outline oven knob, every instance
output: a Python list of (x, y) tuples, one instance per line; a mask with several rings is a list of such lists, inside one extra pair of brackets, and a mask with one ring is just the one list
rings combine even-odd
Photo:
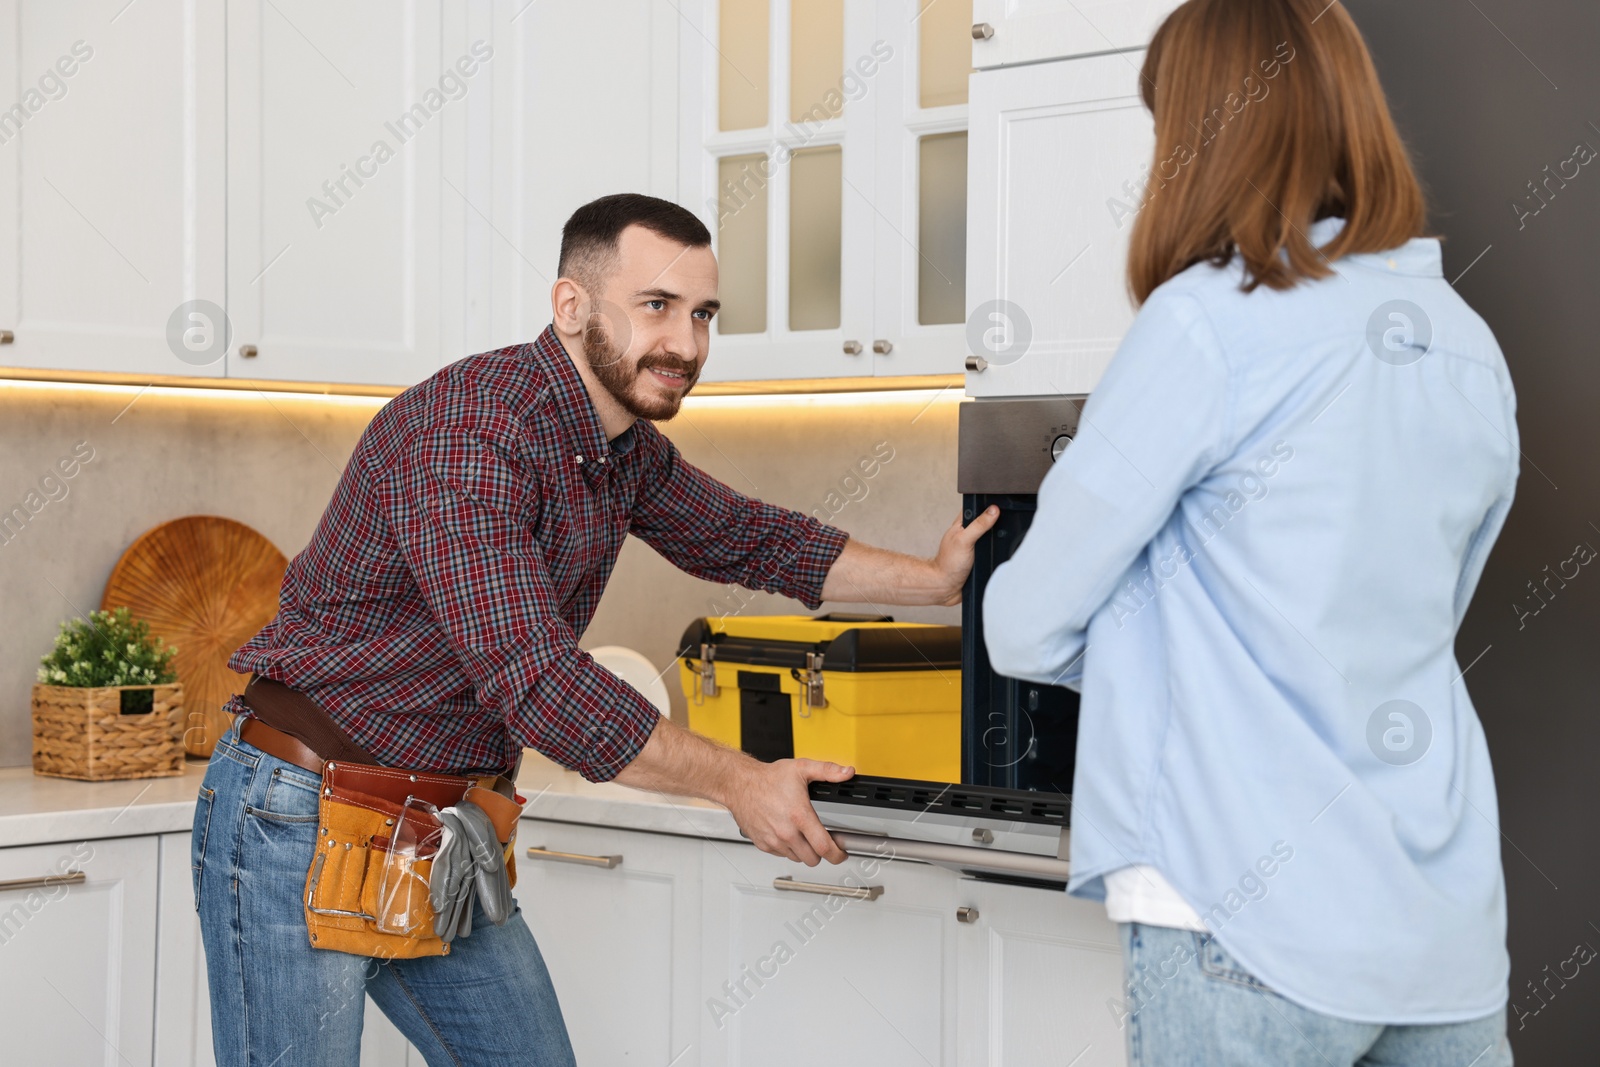
[(1071, 435), (1063, 434), (1056, 437), (1052, 443), (1051, 450), (1052, 462), (1058, 460), (1071, 442), (1072, 438)]

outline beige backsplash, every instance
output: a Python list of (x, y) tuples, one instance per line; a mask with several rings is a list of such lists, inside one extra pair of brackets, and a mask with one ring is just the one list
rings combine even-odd
[[(23, 528), (0, 536), (0, 766), (25, 765), (30, 759), (29, 692), (39, 657), (48, 649), (60, 619), (96, 607), (113, 564), (133, 538), (162, 521), (190, 514), (220, 514), (256, 527), (290, 557), (304, 546), (357, 439), (382, 401), (273, 394), (59, 387), (0, 382), (0, 514), (17, 505), (38, 509)], [(862, 541), (929, 555), (960, 506), (955, 484), (958, 390), (810, 398), (692, 399), (680, 417), (662, 426), (690, 461), (744, 493), (827, 518)], [(629, 645), (665, 668), (686, 623), (699, 614), (804, 612), (793, 600), (704, 583), (678, 571), (643, 544), (630, 537), (583, 645)], [(905, 620), (958, 623), (959, 608), (884, 609)], [(683, 698), (671, 673), (674, 717), (682, 717)], [(867, 605), (829, 604), (842, 610), (873, 610)], [(863, 478), (861, 460), (877, 473)]]

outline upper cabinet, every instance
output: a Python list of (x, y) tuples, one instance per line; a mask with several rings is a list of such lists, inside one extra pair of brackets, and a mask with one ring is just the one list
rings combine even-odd
[(967, 392), (974, 397), (1088, 393), (1095, 386), (1134, 317), (1125, 274), (1129, 238), (1154, 150), (1153, 124), (1140, 99), (1138, 78), (1145, 52), (1139, 50), (980, 71), (972, 77), (972, 151), (968, 273), (971, 322)]
[(563, 222), (578, 205), (609, 192), (643, 191), (687, 205), (709, 225), (719, 260), (722, 309), (716, 320), (707, 382), (951, 375), (1007, 331), (1005, 310), (1030, 331), (1031, 355), (967, 376), (974, 395), (1080, 391), (1094, 380), (1132, 315), (1120, 279), (1136, 190), (1150, 151), (1149, 121), (1137, 99), (1139, 49), (1176, 0), (557, 0), (505, 4), (356, 0), (332, 8), (305, 0), (86, 5), (0, 0), (0, 139), (0, 367), (83, 373), (408, 387), (459, 356), (533, 338), (547, 323)]
[(493, 165), (466, 174), (462, 190), (466, 204), (468, 353), (531, 340), (551, 321), (550, 291), (556, 279), (562, 227), (576, 207), (606, 194), (635, 191), (677, 201), (677, 113), (679, 16), (671, 0), (521, 0), (510, 4), (471, 6), (484, 20), (472, 23), (470, 34), (493, 41), (492, 94), (471, 104), (472, 136), (488, 143)]
[(225, 208), (224, 15), (218, 5), (162, 3), (132, 5), (61, 3), (50, 0), (0, 0), (0, 233), (0, 356), (0, 365), (115, 374), (213, 376), (223, 373)]
[(233, 0), (228, 5), (228, 309), (235, 332), (226, 370), (230, 377), (408, 385), (434, 372), (464, 341), (459, 300), (447, 306), (445, 292), (459, 288), (463, 274), (460, 218), (467, 212), (459, 179), (450, 182), (444, 161), (462, 156), (468, 99), (488, 95), (492, 50), (486, 41), (469, 41), (460, 24), (447, 25), (439, 0), (357, 0), (332, 7), (307, 0)]
[(1145, 47), (1162, 21), (1182, 0), (1013, 0), (972, 0), (972, 58), (974, 67), (982, 69)]
[(958, 373), (964, 353), (966, 266), (967, 81), (970, 68), (970, 2), (954, 0), (923, 6), (894, 0), (854, 3), (830, 0), (695, 0), (682, 5), (679, 201), (697, 211), (712, 231), (719, 262), (721, 299), (706, 380), (737, 380)]

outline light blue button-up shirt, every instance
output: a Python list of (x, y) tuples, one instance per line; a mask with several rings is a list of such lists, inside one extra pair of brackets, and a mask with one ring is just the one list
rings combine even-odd
[[(1070, 893), (1103, 900), (1102, 875), (1133, 863), (1154, 865), (1247, 969), (1289, 999), (1328, 1015), (1376, 1023), (1441, 1023), (1483, 1017), (1506, 1004), (1509, 969), (1496, 797), (1485, 739), (1454, 651), (1456, 631), (1511, 503), (1519, 461), (1512, 383), (1493, 333), (1442, 278), (1439, 242), (1420, 238), (1387, 253), (1351, 255), (1331, 264), (1336, 274), (1283, 291), (1241, 292), (1242, 266), (1196, 265), (1163, 285), (1147, 300), (1084, 411), (1077, 437), (1041, 485), (1036, 518), (1014, 558), (995, 572), (982, 607), (990, 657), (1003, 675), (1079, 688), (1083, 696), (1073, 792)], [(1343, 220), (1322, 220), (1308, 234), (1319, 248), (1339, 232)]]

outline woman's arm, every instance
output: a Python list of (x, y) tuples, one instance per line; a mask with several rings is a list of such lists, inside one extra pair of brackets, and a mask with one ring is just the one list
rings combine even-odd
[(1089, 620), (1117, 591), (1117, 583), (1170, 517), (1180, 498), (1228, 453), (1228, 368), (1199, 303), (1188, 295), (1156, 293), (1142, 309), (1083, 412), (1075, 439), (1043, 481), (1031, 526), (1018, 550), (991, 576), (982, 606), (986, 644), (994, 670), (1005, 676), (1050, 684), (1072, 683), (1080, 673)]

